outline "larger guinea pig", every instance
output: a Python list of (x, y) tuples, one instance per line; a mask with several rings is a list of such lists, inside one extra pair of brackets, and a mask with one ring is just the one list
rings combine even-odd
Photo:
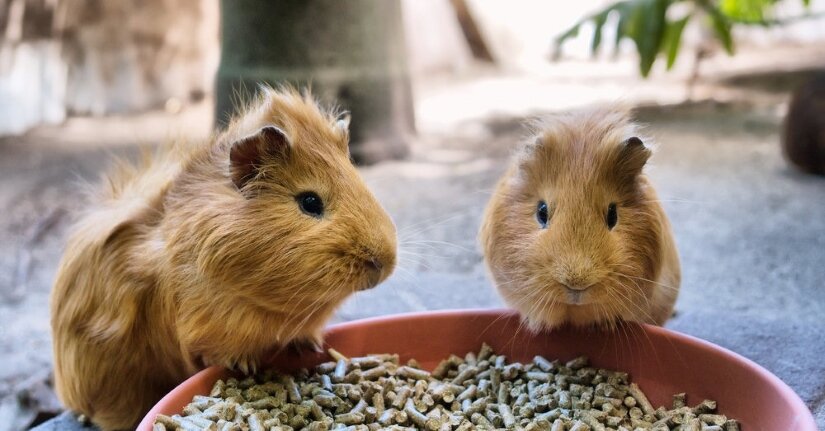
[(624, 112), (614, 109), (588, 109), (549, 117), (536, 123), (536, 136), (518, 149), (508, 171), (500, 180), (486, 210), (480, 234), (486, 263), (498, 290), (508, 304), (518, 310), (532, 328), (551, 328), (567, 322), (577, 325), (612, 325), (621, 320), (662, 324), (672, 313), (680, 282), (679, 259), (668, 220), (643, 169), (651, 153)]
[(233, 121), (225, 132), (208, 141), (191, 144), (180, 143), (136, 167), (124, 163), (106, 178), (104, 187), (74, 228), (59, 269), (51, 298), (56, 390), (67, 408), (83, 414), (104, 430), (131, 429), (164, 393), (205, 365), (215, 364), (252, 372), (268, 352), (290, 343), (319, 342), (324, 324), (339, 304), (354, 292), (376, 286), (392, 272), (396, 261), (396, 229), (351, 163), (348, 151), (348, 121), (318, 107), (309, 94), (265, 88), (248, 110)]

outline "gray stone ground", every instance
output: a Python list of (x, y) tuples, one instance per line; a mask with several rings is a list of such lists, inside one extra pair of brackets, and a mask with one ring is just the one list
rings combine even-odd
[[(779, 153), (778, 138), (781, 110), (776, 104), (702, 104), (640, 109), (639, 116), (659, 145), (650, 171), (673, 224), (682, 260), (683, 282), (676, 316), (666, 326), (722, 345), (758, 362), (789, 384), (812, 409), (821, 428), (825, 426), (825, 309), (825, 178), (803, 175), (787, 167)], [(160, 139), (149, 125), (160, 129), (161, 119), (135, 119), (77, 122), (0, 141), (0, 312), (0, 429), (16, 429), (31, 420), (31, 409), (54, 410), (46, 382), (50, 363), (47, 296), (68, 221), (63, 212), (79, 207), (79, 188), (71, 178), (93, 181), (105, 164), (108, 152), (134, 154), (135, 135), (151, 143)], [(401, 241), (399, 266), (394, 276), (379, 288), (356, 295), (342, 307), (334, 320), (339, 321), (400, 312), (452, 308), (502, 306), (487, 278), (475, 239), (483, 208), (511, 149), (524, 133), (519, 119), (498, 117), (459, 123), (448, 133), (428, 133), (417, 138), (411, 159), (364, 168), (363, 173), (398, 225)], [(73, 429), (71, 418), (64, 416), (47, 429)], [(18, 275), (27, 273), (27, 258), (31, 261), (30, 279), (21, 289)]]

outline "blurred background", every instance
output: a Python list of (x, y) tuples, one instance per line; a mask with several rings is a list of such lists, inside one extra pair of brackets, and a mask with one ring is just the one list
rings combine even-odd
[(356, 295), (336, 314), (335, 321), (408, 311), (502, 305), (487, 277), (475, 238), (482, 211), (513, 147), (526, 136), (525, 118), (596, 103), (627, 102), (658, 147), (649, 169), (673, 225), (682, 259), (683, 281), (676, 315), (666, 326), (719, 343), (756, 361), (790, 384), (814, 412), (821, 428), (825, 423), (825, 200), (825, 0), (583, 0), (578, 2), (458, 0), (237, 1), (199, 0), (0, 0), (0, 275), (0, 430), (27, 429), (61, 412), (52, 391), (48, 296), (73, 212), (82, 207), (81, 184), (97, 181), (112, 154), (134, 157), (142, 146), (154, 146), (173, 137), (205, 138), (228, 119), (235, 102), (254, 92), (258, 82), (309, 84), (322, 101), (339, 103), (352, 112), (353, 154), (365, 178), (395, 220), (400, 235), (399, 266), (393, 277), (379, 288)]

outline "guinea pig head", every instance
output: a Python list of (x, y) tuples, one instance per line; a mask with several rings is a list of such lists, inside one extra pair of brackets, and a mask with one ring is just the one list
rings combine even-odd
[(326, 314), (351, 293), (376, 286), (392, 273), (396, 259), (396, 232), (394, 224), (368, 188), (350, 160), (348, 148), (348, 115), (334, 115), (319, 108), (309, 96), (292, 91), (265, 90), (259, 104), (231, 125), (223, 138), (229, 187), (235, 195), (234, 222), (229, 229), (234, 247), (227, 247), (218, 239), (214, 245), (219, 251), (223, 246), (227, 253), (216, 253), (217, 266), (213, 272), (217, 277), (223, 272), (237, 275), (230, 280), (239, 294), (274, 312), (307, 315), (315, 313)]
[(501, 185), (482, 234), (490, 269), (505, 300), (519, 310), (533, 327), (551, 327), (567, 321), (577, 324), (611, 324), (618, 319), (648, 321), (644, 304), (650, 296), (658, 265), (660, 220), (649, 207), (648, 183), (642, 171), (651, 153), (622, 113), (611, 111), (597, 111), (554, 117), (541, 124), (536, 137), (520, 149), (509, 175)]

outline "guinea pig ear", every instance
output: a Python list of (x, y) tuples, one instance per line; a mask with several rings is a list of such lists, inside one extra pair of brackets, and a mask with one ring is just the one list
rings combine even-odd
[(349, 134), (349, 127), (351, 119), (351, 115), (349, 111), (345, 111), (340, 114), (337, 120), (336, 119), (335, 127), (343, 133), (347, 135)]
[(617, 160), (618, 170), (624, 175), (630, 177), (634, 177), (639, 174), (649, 158), (653, 153), (643, 142), (640, 138), (634, 136), (627, 139), (621, 143)]
[(345, 153), (349, 153), (349, 128), (351, 117), (349, 111), (343, 111), (338, 117), (335, 121), (332, 126), (333, 132), (337, 134), (342, 138), (338, 141), (338, 145), (342, 148)]
[(230, 150), (230, 173), (233, 182), (239, 190), (256, 176), (260, 168), (267, 159), (282, 159), (287, 156), (291, 144), (284, 131), (276, 126), (263, 126), (260, 130), (233, 143)]

